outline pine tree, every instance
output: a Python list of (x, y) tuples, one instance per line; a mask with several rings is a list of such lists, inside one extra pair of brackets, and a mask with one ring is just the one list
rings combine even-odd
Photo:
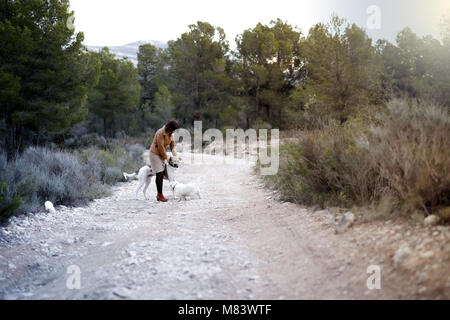
[(6, 127), (5, 146), (9, 159), (24, 148), (23, 133), (31, 132), (37, 135), (58, 131), (70, 127), (84, 119), (87, 113), (85, 105), (87, 93), (96, 83), (99, 68), (98, 61), (91, 59), (82, 43), (84, 37), (82, 33), (75, 34), (72, 28), (68, 28), (68, 22), (73, 12), (69, 12), (69, 0), (2, 0), (0, 14), (0, 116), (4, 121)]
[(320, 23), (312, 27), (306, 40), (302, 45), (302, 53), (307, 71), (306, 83), (298, 88), (303, 93), (306, 104), (316, 118), (335, 118), (344, 123), (349, 116), (357, 112), (359, 108), (363, 108), (373, 103), (378, 103), (381, 95), (380, 84), (380, 74), (381, 70), (376, 58), (376, 52), (371, 40), (363, 30), (355, 25), (349, 25), (342, 19), (335, 16), (327, 25)]
[(182, 34), (178, 40), (169, 42), (168, 51), (169, 89), (173, 95), (173, 101), (175, 108), (175, 116), (186, 124), (190, 124), (195, 120), (204, 120), (213, 125), (218, 125), (220, 111), (231, 103), (231, 97), (228, 90), (230, 80), (227, 73), (228, 59), (227, 54), (229, 47), (223, 29), (204, 22), (197, 22), (197, 24), (189, 26), (189, 32)]
[(246, 30), (236, 39), (238, 51), (236, 55), (238, 62), (237, 70), (241, 84), (242, 91), (241, 93), (248, 105), (246, 118), (261, 119), (281, 126), (284, 122), (284, 104), (304, 71), (299, 58), (299, 49), (301, 37), (301, 33), (289, 24), (278, 19), (267, 25), (258, 24), (255, 28)]
[(131, 62), (125, 59), (116, 59), (106, 46), (101, 52), (91, 54), (97, 56), (101, 62), (101, 69), (99, 81), (93, 90), (89, 93), (88, 102), (90, 111), (99, 117), (103, 122), (103, 131), (104, 137), (113, 136), (113, 126), (115, 118), (119, 115), (125, 114), (136, 110), (137, 105), (139, 101), (140, 89), (137, 70)]

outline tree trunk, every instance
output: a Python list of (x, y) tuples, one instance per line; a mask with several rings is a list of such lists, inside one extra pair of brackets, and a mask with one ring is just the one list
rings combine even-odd
[(256, 119), (260, 118), (259, 117), (260, 104), (259, 93), (260, 89), (260, 85), (258, 84), (256, 92)]
[(114, 117), (111, 121), (110, 132), (110, 137), (115, 138), (115, 134), (116, 128), (115, 118)]
[(281, 107), (279, 107), (278, 114), (279, 122), (279, 126), (281, 126), (282, 122), (282, 111)]
[(107, 122), (106, 117), (103, 118), (104, 132), (104, 136), (106, 139), (107, 135)]
[(22, 146), (21, 145), (21, 129), (16, 125), (12, 123), (12, 120), (8, 114), (5, 120), (6, 128), (6, 132), (4, 140), (5, 140), (5, 145), (7, 160), (10, 161), (14, 160), (17, 155), (21, 150)]
[(145, 131), (145, 109), (144, 104), (141, 104), (141, 113), (142, 111), (141, 118), (141, 131)]
[(10, 161), (14, 159), (14, 149), (13, 132), (13, 128), (12, 128), (7, 125), (6, 128), (6, 132), (4, 140), (5, 140), (5, 145), (7, 160)]

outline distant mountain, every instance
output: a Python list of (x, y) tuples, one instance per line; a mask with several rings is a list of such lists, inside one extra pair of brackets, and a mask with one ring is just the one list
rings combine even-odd
[[(168, 47), (167, 42), (151, 40), (142, 40), (119, 46), (107, 46), (111, 52), (115, 54), (118, 58), (126, 57), (136, 65), (137, 65), (137, 55), (139, 48), (139, 46), (145, 44), (150, 43), (159, 48), (164, 49)], [(89, 50), (96, 51), (100, 51), (104, 46), (87, 46)]]

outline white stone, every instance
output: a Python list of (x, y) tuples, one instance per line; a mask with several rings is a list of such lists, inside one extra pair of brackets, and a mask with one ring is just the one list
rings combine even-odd
[(419, 275), (418, 282), (421, 283), (422, 283), (428, 279), (428, 277), (426, 273), (424, 272), (423, 272)]
[(352, 212), (348, 212), (344, 214), (344, 215), (348, 222), (349, 221), (352, 225), (355, 221), (355, 216)]
[(312, 215), (317, 216), (328, 215), (330, 212), (327, 210), (322, 210), (314, 212), (314, 214)]
[(345, 231), (354, 224), (355, 220), (355, 217), (353, 213), (349, 212), (342, 214), (341, 220), (339, 223), (339, 224), (336, 229), (336, 233), (338, 234), (343, 232)]
[(440, 218), (438, 216), (434, 215), (430, 215), (424, 219), (424, 222), (425, 226), (433, 226), (437, 224), (439, 222)]
[(412, 252), (411, 250), (407, 244), (404, 244), (397, 250), (393, 257), (394, 265), (397, 265), (404, 261)]
[(427, 259), (433, 257), (434, 255), (433, 251), (428, 251), (421, 254), (422, 259), (423, 258)]
[(45, 207), (47, 211), (53, 214), (57, 213), (56, 212), (55, 208), (54, 207), (52, 202), (48, 201), (45, 202)]

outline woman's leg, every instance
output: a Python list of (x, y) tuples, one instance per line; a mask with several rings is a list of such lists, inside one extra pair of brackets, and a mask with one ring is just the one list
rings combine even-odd
[(163, 182), (165, 171), (161, 172), (156, 174), (156, 184), (158, 193), (157, 198), (158, 201), (163, 202), (167, 202), (168, 200), (164, 197), (163, 192)]
[(158, 194), (162, 194), (163, 192), (163, 180), (165, 172), (163, 171), (164, 172), (157, 173), (156, 176), (156, 185)]

